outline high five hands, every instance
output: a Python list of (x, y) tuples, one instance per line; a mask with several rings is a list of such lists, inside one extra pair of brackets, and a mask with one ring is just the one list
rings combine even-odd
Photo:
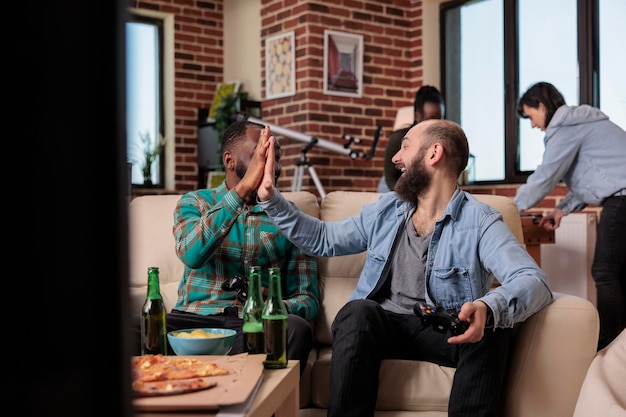
[(257, 149), (257, 156), (260, 160), (264, 160), (264, 171), (257, 192), (258, 197), (260, 201), (265, 201), (270, 199), (274, 195), (275, 165), (275, 140), (274, 136), (270, 136), (270, 130), (269, 126), (265, 126), (262, 130)]
[[(248, 201), (250, 197), (254, 195), (254, 191), (257, 191), (256, 196), (261, 199), (266, 195), (273, 196), (273, 176), (270, 175), (270, 184), (265, 186), (266, 191), (263, 195), (259, 195), (258, 190), (265, 177), (265, 172), (269, 169), (272, 173), (275, 165), (274, 158), (274, 137), (270, 135), (270, 129), (267, 125), (261, 131), (257, 145), (243, 177), (235, 186), (235, 190), (242, 199)], [(271, 147), (271, 156), (269, 154)]]

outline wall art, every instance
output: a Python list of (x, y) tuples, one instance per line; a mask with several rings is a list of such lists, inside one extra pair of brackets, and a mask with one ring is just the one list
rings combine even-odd
[(324, 68), (323, 72), (324, 80), (324, 94), (333, 95), (355, 97), (361, 97), (363, 92), (363, 36), (329, 30), (325, 30), (324, 35)]
[(265, 57), (266, 65), (266, 98), (270, 99), (291, 96), (295, 95), (296, 90), (295, 85), (295, 52), (294, 31), (270, 37), (266, 39), (265, 49), (266, 53)]

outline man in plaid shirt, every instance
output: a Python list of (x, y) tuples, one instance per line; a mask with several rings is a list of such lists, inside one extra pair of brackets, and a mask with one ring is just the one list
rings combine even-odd
[[(201, 327), (231, 328), (238, 332), (231, 354), (243, 353), (242, 306), (235, 291), (223, 291), (222, 283), (236, 275), (247, 279), (250, 266), (262, 266), (262, 287), (265, 295), (268, 282), (268, 268), (279, 267), (283, 281), (283, 297), (288, 313), (288, 358), (299, 360), (302, 373), (312, 346), (312, 328), (310, 322), (317, 316), (319, 307), (317, 259), (306, 254), (282, 235), (267, 215), (257, 204), (256, 191), (259, 175), (251, 175), (255, 169), (263, 169), (264, 161), (255, 165), (255, 151), (263, 126), (247, 121), (236, 121), (227, 127), (222, 140), (223, 163), (226, 173), (224, 182), (215, 189), (202, 189), (184, 194), (178, 202), (174, 215), (175, 251), (185, 267), (179, 286), (177, 304), (167, 316), (167, 330)], [(276, 179), (280, 172), (280, 152), (276, 153)]]

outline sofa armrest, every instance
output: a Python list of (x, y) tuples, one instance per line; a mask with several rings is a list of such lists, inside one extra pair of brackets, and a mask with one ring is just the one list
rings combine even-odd
[(581, 386), (588, 368), (596, 353), (599, 330), (599, 320), (597, 310), (591, 302), (580, 297), (555, 292), (553, 302), (520, 325), (516, 330), (515, 340), (511, 358), (505, 407), (507, 417), (543, 416), (548, 417), (572, 417)]

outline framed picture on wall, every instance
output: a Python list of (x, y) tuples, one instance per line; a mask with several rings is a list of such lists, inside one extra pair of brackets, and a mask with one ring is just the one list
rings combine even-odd
[(295, 95), (296, 90), (295, 85), (295, 50), (294, 31), (273, 36), (266, 39), (265, 49), (266, 73), (266, 98), (270, 99), (291, 96)]
[(324, 44), (323, 93), (329, 95), (333, 95), (355, 97), (361, 97), (363, 90), (363, 36), (329, 30), (325, 30), (324, 35)]
[(222, 103), (228, 96), (237, 94), (241, 85), (239, 80), (229, 82), (223, 83), (219, 83), (216, 90), (209, 112), (208, 121), (215, 121), (217, 110)]
[(210, 188), (209, 189), (218, 187), (224, 181), (225, 177), (225, 172), (223, 171), (212, 171), (208, 173), (207, 184), (207, 188)]

